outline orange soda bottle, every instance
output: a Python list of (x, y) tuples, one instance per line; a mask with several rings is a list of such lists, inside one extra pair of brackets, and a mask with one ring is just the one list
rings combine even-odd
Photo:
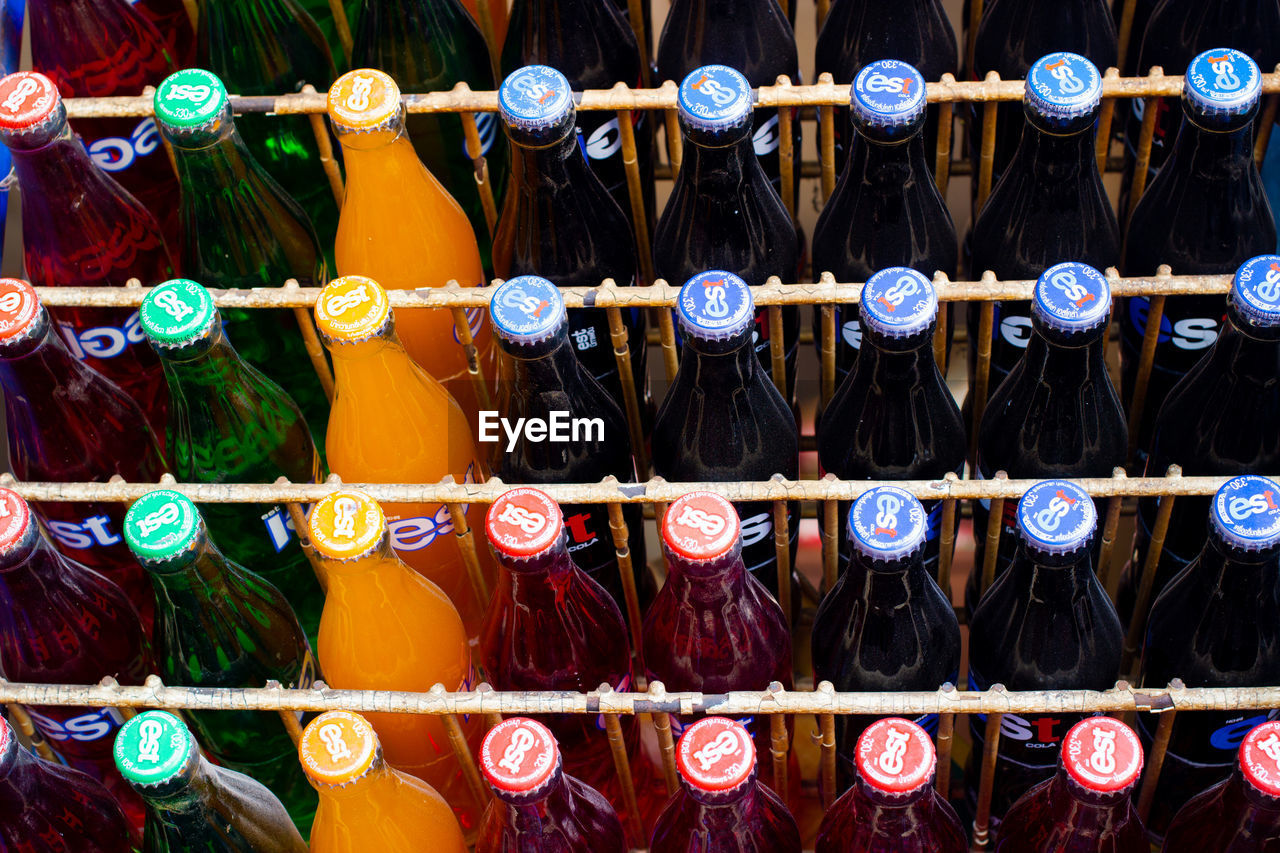
[[(457, 611), (439, 587), (409, 569), (392, 551), (385, 518), (379, 504), (363, 491), (339, 490), (315, 504), (308, 517), (308, 536), (324, 568), (328, 584), (318, 641), (318, 657), (328, 685), (341, 689), (388, 690), (425, 692), (438, 682), (451, 691), (469, 691), (474, 679), (469, 642)], [(435, 716), (371, 712), (367, 718), (377, 731), (388, 763), (431, 784), (451, 805), (465, 831), (474, 833), (481, 811), (463, 777), (442, 720)], [(463, 729), (473, 746), (480, 741), (481, 720), (474, 717), (463, 721)]]
[[(328, 114), (343, 151), (347, 174), (346, 193), (340, 216), (335, 247), (338, 274), (370, 276), (389, 289), (413, 289), (442, 286), (454, 279), (462, 286), (485, 285), (485, 277), (474, 233), (464, 211), (419, 159), (405, 130), (400, 92), (392, 78), (381, 70), (359, 69), (341, 76), (328, 91)], [(408, 309), (398, 318), (401, 335), (409, 355), (452, 392), (469, 419), (475, 424), (481, 399), (470, 378), (465, 352), (459, 344), (451, 311), (443, 309)], [(475, 307), (467, 312), (469, 327), (477, 348), (480, 366), (492, 390), (495, 382), (496, 353), (484, 310)]]
[(384, 761), (378, 737), (367, 719), (355, 713), (330, 710), (317, 717), (306, 728), (297, 747), (304, 772), (319, 794), (319, 805), (310, 838), (310, 853), (359, 853), (376, 850), (380, 853), (416, 853), (425, 849), (435, 853), (464, 853), (466, 846), (458, 822), (447, 803), (429, 784), (393, 768)]
[[(392, 315), (385, 291), (373, 280), (355, 275), (332, 280), (323, 290), (315, 307), (316, 324), (334, 360), (335, 389), (326, 441), (330, 470), (351, 483), (434, 483), (451, 474), (457, 482), (484, 482), (489, 474), (475, 446), (467, 419), (444, 387), (408, 357), (395, 332), (402, 312)], [(469, 576), (447, 505), (439, 504), (387, 504), (391, 544), (402, 559), (445, 591), (462, 615), (470, 636), (476, 636), (488, 601), (482, 601)], [(465, 511), (470, 528), (483, 530), (486, 507), (474, 503)], [(486, 581), (492, 581), (496, 573), (488, 549), (477, 548), (477, 558)]]

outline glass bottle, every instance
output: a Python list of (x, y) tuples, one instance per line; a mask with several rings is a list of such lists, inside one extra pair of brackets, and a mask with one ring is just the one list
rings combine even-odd
[(132, 5), (157, 28), (167, 45), (176, 67), (180, 68), (192, 66), (195, 62), (196, 43), (193, 21), (184, 0), (138, 0)]

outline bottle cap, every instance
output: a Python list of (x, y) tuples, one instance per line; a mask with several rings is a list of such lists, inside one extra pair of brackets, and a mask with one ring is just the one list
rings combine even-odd
[(1235, 275), (1229, 297), (1230, 304), (1245, 321), (1258, 328), (1272, 328), (1280, 325), (1280, 255), (1262, 255), (1249, 260), (1240, 266)]
[(1037, 60), (1028, 71), (1025, 88), (1025, 104), (1041, 117), (1056, 122), (1068, 122), (1094, 112), (1101, 103), (1102, 85), (1101, 76), (1095, 65), (1083, 56), (1068, 52), (1054, 52)]
[(1214, 530), (1229, 547), (1250, 552), (1268, 550), (1280, 544), (1280, 485), (1268, 478), (1255, 475), (1246, 475), (1233, 478), (1223, 485), (1215, 494), (1210, 515)]
[(752, 90), (745, 76), (738, 71), (725, 65), (713, 64), (697, 68), (685, 77), (680, 86), (678, 100), (680, 118), (688, 127), (699, 130), (717, 132), (744, 127), (752, 121)]
[(358, 779), (371, 768), (379, 751), (379, 741), (370, 723), (361, 715), (345, 711), (328, 711), (318, 716), (307, 725), (298, 744), (299, 756), (304, 772), (310, 780), (321, 785), (342, 786)]
[(692, 787), (709, 792), (721, 792), (733, 789), (750, 779), (755, 763), (755, 748), (750, 735), (741, 723), (724, 717), (706, 717), (685, 728), (677, 746), (677, 763), (681, 777)]
[(115, 764), (126, 780), (136, 785), (151, 785), (165, 781), (185, 767), (196, 748), (195, 742), (185, 724), (172, 713), (160, 710), (150, 710), (137, 715), (125, 723), (116, 734), (113, 750)]
[(23, 498), (11, 489), (0, 487), (0, 557), (7, 556), (25, 542), (34, 533), (29, 506)]
[(50, 78), (37, 72), (17, 72), (0, 79), (0, 132), (24, 132), (36, 129), (56, 113), (61, 103), (61, 96), (56, 86)]
[(567, 322), (563, 299), (558, 288), (547, 279), (526, 274), (507, 280), (492, 293), (490, 304), (490, 314), (495, 332), (504, 340), (520, 344), (533, 344), (546, 340), (556, 334)]
[(1035, 286), (1033, 306), (1034, 316), (1048, 328), (1067, 333), (1088, 331), (1106, 324), (1110, 317), (1111, 296), (1108, 282), (1103, 274), (1084, 263), (1066, 262), (1051, 267), (1041, 274)]
[(892, 486), (880, 486), (865, 492), (854, 502), (849, 511), (848, 520), (849, 539), (860, 553), (872, 559), (889, 561), (901, 559), (917, 551), (924, 544), (927, 527), (927, 520), (922, 504), (906, 490)]
[(189, 344), (205, 336), (217, 320), (218, 312), (209, 293), (202, 285), (187, 279), (176, 279), (165, 282), (151, 290), (143, 300), (139, 313), (140, 324), (149, 341), (159, 347), (174, 347)]
[(392, 316), (386, 291), (373, 279), (362, 276), (349, 275), (334, 279), (325, 286), (317, 300), (314, 312), (318, 329), (327, 342), (340, 344), (366, 341), (381, 333)]
[(1232, 116), (1246, 114), (1254, 108), (1260, 99), (1262, 85), (1259, 67), (1246, 53), (1230, 48), (1215, 48), (1201, 53), (1192, 60), (1186, 71), (1183, 93), (1184, 102), (1197, 113), (1204, 116)]
[(1069, 777), (1087, 790), (1102, 793), (1116, 792), (1133, 785), (1137, 780), (1143, 765), (1143, 751), (1138, 738), (1131, 728), (1113, 717), (1095, 716), (1081, 721), (1071, 728), (1064, 739), (1062, 749), (1062, 760)]
[(901, 718), (886, 718), (877, 721), (867, 728), (858, 739), (855, 758), (859, 775), (870, 787), (887, 794), (906, 794), (917, 790), (933, 777), (937, 761), (934, 746), (927, 733), (917, 724)]
[(513, 717), (503, 721), (489, 730), (483, 740), (480, 750), (480, 766), (486, 778), (492, 786), (500, 791), (518, 794), (528, 793), (545, 784), (552, 775), (559, 761), (559, 750), (555, 739), (549, 729), (540, 722), (525, 717)]
[(485, 525), (487, 536), (494, 549), (502, 555), (515, 558), (528, 558), (541, 554), (558, 542), (563, 530), (562, 512), (557, 504), (543, 492), (534, 488), (516, 488), (503, 493), (488, 509)]
[(335, 560), (355, 559), (367, 554), (379, 545), (387, 529), (385, 516), (378, 502), (364, 492), (352, 489), (344, 489), (325, 496), (311, 508), (307, 521), (308, 536), (314, 549), (324, 557)]
[(20, 747), (14, 733), (8, 722), (4, 717), (0, 716), (0, 768), (5, 765), (11, 753)]
[(555, 69), (545, 65), (527, 65), (509, 74), (499, 88), (498, 99), (501, 116), (508, 126), (529, 131), (544, 130), (561, 125), (574, 113), (575, 107), (571, 87), (564, 75)]
[(740, 522), (736, 511), (730, 502), (718, 495), (703, 490), (684, 495), (669, 505), (662, 523), (662, 534), (665, 545), (676, 554), (684, 559), (696, 561), (714, 560), (727, 554), (738, 541), (740, 534)]
[(391, 76), (380, 70), (365, 68), (346, 72), (334, 82), (328, 91), (327, 110), (332, 123), (343, 130), (358, 131), (375, 130), (401, 114), (401, 92)]
[(158, 489), (142, 495), (129, 509), (124, 520), (124, 537), (129, 548), (140, 560), (161, 562), (171, 560), (192, 548), (196, 541), (203, 521), (193, 502), (183, 494), (169, 489)]
[(873, 62), (863, 67), (853, 82), (850, 92), (850, 107), (855, 120), (867, 126), (893, 128), (911, 125), (924, 115), (926, 104), (926, 86), (924, 78), (916, 68), (899, 60), (885, 59)]
[(684, 284), (678, 298), (678, 312), (681, 328), (691, 336), (704, 340), (723, 340), (734, 337), (746, 331), (754, 321), (754, 305), (750, 289), (741, 278), (731, 273), (719, 270), (712, 270), (695, 275)]
[(936, 318), (938, 303), (935, 289), (929, 279), (917, 271), (903, 267), (892, 267), (874, 273), (864, 286), (860, 302), (860, 316), (866, 328), (884, 337), (901, 338), (920, 334), (928, 330)]
[(1018, 503), (1017, 518), (1023, 541), (1030, 549), (1049, 554), (1067, 554), (1088, 545), (1096, 527), (1097, 517), (1096, 510), (1089, 495), (1074, 483), (1063, 480), (1047, 480), (1030, 487)]
[(169, 75), (155, 91), (153, 102), (156, 119), (165, 129), (180, 130), (198, 129), (222, 117), (229, 103), (228, 94), (222, 81), (214, 74), (204, 69), (188, 68)]
[(1280, 721), (1270, 721), (1254, 727), (1245, 737), (1241, 744), (1239, 755), (1240, 764), (1244, 777), (1248, 783), (1261, 792), (1272, 797), (1280, 797)]
[(33, 287), (25, 280), (10, 278), (0, 278), (0, 344), (18, 340), (26, 336), (31, 330), (40, 314), (41, 305)]

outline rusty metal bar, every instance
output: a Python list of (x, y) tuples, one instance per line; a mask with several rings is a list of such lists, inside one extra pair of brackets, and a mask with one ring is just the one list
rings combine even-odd
[[(837, 333), (835, 318), (835, 306), (830, 303), (822, 303), (819, 308), (822, 334), (820, 360), (820, 369), (821, 383), (820, 400), (821, 408), (825, 409), (835, 392)], [(835, 291), (835, 280), (833, 274), (823, 271), (820, 276), (819, 286)]]
[[(984, 560), (981, 569), (979, 592), (979, 602), (995, 579), (995, 570), (1003, 524), (1005, 497), (991, 499), (985, 538)], [(1007, 473), (1002, 470), (996, 472), (992, 482), (1007, 481)]]
[[(776, 794), (785, 801), (787, 797), (788, 785), (788, 759), (790, 748), (790, 743), (787, 725), (788, 720), (786, 713), (775, 713), (770, 715), (770, 749), (772, 761), (772, 787)], [(767, 691), (769, 696), (775, 697), (785, 692), (782, 684), (775, 681), (770, 684)]]
[[(1112, 496), (1108, 501), (1096, 574), (1103, 587), (1111, 595), (1112, 577), (1116, 574), (1111, 567), (1115, 561), (1113, 555), (1119, 524), (1123, 501), (1121, 496)], [(1116, 467), (1113, 471), (1113, 478), (1123, 479), (1127, 476), (1123, 467)]]
[[(820, 110), (821, 116), (819, 136), (819, 146), (821, 166), (821, 190), (824, 204), (829, 200), (834, 190), (837, 176), (835, 166), (835, 116), (834, 105), (821, 105)], [(829, 73), (825, 72), (819, 76), (819, 85), (834, 87), (834, 77)], [(848, 99), (846, 95), (843, 105), (847, 106)]]
[[(830, 592), (838, 578), (839, 536), (839, 501), (835, 499), (826, 499), (823, 505), (824, 514), (822, 536), (822, 548), (824, 572), (824, 592)], [(833, 475), (827, 474), (822, 482), (832, 484), (836, 481)]]
[[(490, 240), (496, 231), (498, 212), (487, 162), (483, 149), (474, 112), (465, 110), (460, 115), (463, 128), (467, 156), (473, 161), (474, 176)], [(465, 82), (458, 82), (454, 91), (468, 91), (468, 86)], [(487, 0), (480, 0), (482, 6)]]
[[(1116, 98), (1105, 98), (1101, 104), (1096, 132), (1096, 147), (1098, 168), (1100, 173), (1105, 172), (1106, 163), (1111, 141), (1111, 129), (1116, 106)], [(1104, 75), (1104, 79), (1112, 80), (1119, 79), (1119, 71), (1115, 68), (1108, 68)]]
[(1118, 55), (1117, 64), (1120, 68), (1124, 68), (1132, 35), (1132, 30), (1136, 6), (1136, 0), (1124, 0), (1118, 30)]
[[(474, 756), (468, 743), (456, 713), (448, 712), (440, 716), (459, 766), (465, 780), (477, 804), (482, 808), (488, 804), (492, 795), (491, 790), (482, 778)], [(433, 687), (431, 692), (440, 695), (448, 695), (442, 685), (438, 684)]]
[(782, 307), (777, 305), (767, 307), (772, 381), (784, 400), (789, 400), (789, 390), (787, 386), (787, 381), (785, 357), (785, 343), (783, 326)]
[[(1136, 669), (1139, 664), (1144, 632), (1157, 568), (1167, 534), (1176, 495), (1165, 494), (1159, 501), (1148, 550), (1143, 564), (1135, 602), (1125, 640), (1121, 668), (1121, 674), (1132, 679), (1136, 676)], [(1181, 478), (1181, 467), (1170, 464), (1166, 474), (1167, 478), (1175, 481)]]
[[(468, 524), (463, 504), (457, 501), (445, 501), (450, 515), (462, 558), (475, 600), (481, 603), (488, 602), (489, 598), (488, 586), (480, 566), (475, 537)], [(454, 478), (450, 474), (444, 480), (452, 482)]]
[[(975, 213), (981, 211), (992, 189), (998, 108), (998, 103), (989, 100), (983, 108), (978, 180)], [(1001, 82), (997, 71), (987, 73), (986, 82), (993, 84)]]
[[(1173, 707), (1160, 713), (1158, 724), (1146, 762), (1137, 808), (1140, 815), (1144, 821), (1149, 817), (1159, 777), (1163, 766), (1172, 732), (1173, 725), (1177, 712)], [(1175, 680), (1175, 684), (1181, 683)]]
[[(935, 182), (944, 200), (949, 186), (950, 174), (954, 109), (953, 104), (949, 102), (939, 104), (938, 115), (938, 128), (935, 161)], [(942, 75), (942, 81), (948, 85), (954, 82), (955, 78), (949, 73)]]
[[(612, 502), (608, 505), (611, 532), (617, 558), (626, 609), (626, 615), (634, 661), (633, 676), (638, 678), (644, 671), (642, 648), (642, 622), (635, 580), (635, 567), (629, 545), (629, 529), (620, 503)], [(640, 567), (646, 572), (648, 567)]]
[[(1146, 323), (1130, 407), (1128, 429), (1128, 442), (1127, 459), (1133, 460), (1145, 414), (1146, 399), (1162, 322), (1166, 296), (1162, 294), (1150, 295)], [(1158, 274), (1169, 275), (1169, 266), (1161, 265), (1158, 269)]]
[(790, 625), (792, 609), (792, 594), (789, 520), (787, 514), (788, 502), (778, 499), (773, 505), (774, 525), (774, 537), (777, 569), (778, 599), (783, 613)]
[[(975, 815), (971, 850), (976, 851), (986, 850), (989, 841), (991, 804), (1003, 713), (993, 713), (988, 715), (984, 733), (984, 750), (980, 776), (976, 815)], [(1003, 692), (1003, 686), (995, 685), (992, 690), (997, 693)]]
[[(1150, 165), (1151, 150), (1158, 113), (1159, 96), (1154, 93), (1146, 98), (1135, 161), (1135, 166), (1131, 183), (1128, 210), (1123, 213), (1122, 227), (1126, 227), (1145, 189)], [(1175, 78), (1164, 78), (1162, 67), (1156, 66), (1150, 70), (1148, 79), (1154, 83)], [(1181, 93), (1181, 85), (1177, 91), (1165, 96), (1174, 96)]]
[(671, 170), (671, 176), (673, 180), (677, 177), (682, 164), (683, 142), (679, 127), (678, 110), (673, 108), (664, 110), (664, 117), (667, 146), (667, 155)]
[(640, 407), (640, 394), (636, 384), (630, 355), (628, 330), (622, 321), (621, 310), (617, 307), (607, 307), (606, 311), (610, 329), (611, 338), (623, 393), (633, 455), (638, 475), (643, 477), (649, 474), (649, 463), (647, 447), (645, 442)]
[[(341, 208), (345, 195), (344, 180), (338, 163), (334, 156), (332, 140), (325, 122), (325, 112), (309, 114), (309, 121), (317, 146), (319, 158), (337, 205)], [(314, 86), (308, 83), (301, 88), (304, 94), (317, 94)]]
[[(617, 115), (633, 225), (641, 277), (644, 282), (652, 282), (655, 278), (650, 238), (650, 234), (644, 200), (644, 191), (638, 161), (638, 152), (631, 110), (619, 110)], [(621, 83), (614, 88), (625, 88)]]
[(336, 33), (338, 37), (346, 64), (350, 67), (352, 60), (353, 38), (348, 17), (342, 0), (327, 0), (333, 19)]
[[(797, 221), (797, 212), (795, 206), (795, 182), (798, 178), (795, 173), (793, 127), (792, 109), (780, 108), (778, 112), (780, 183), (781, 197), (793, 223)], [(791, 80), (785, 75), (779, 75), (776, 80), (776, 85), (782, 89), (791, 89)]]
[[(465, 308), (456, 305), (451, 308), (456, 338), (466, 357), (469, 378), (475, 391), (479, 406), (482, 410), (490, 410), (494, 408), (489, 385), (483, 371), (477, 347), (476, 347)], [(484, 288), (475, 288), (482, 293)], [(484, 295), (492, 296), (490, 292)]]

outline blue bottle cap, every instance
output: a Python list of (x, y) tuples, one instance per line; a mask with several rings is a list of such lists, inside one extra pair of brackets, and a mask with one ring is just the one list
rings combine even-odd
[(928, 330), (936, 317), (938, 306), (936, 293), (930, 280), (916, 270), (903, 267), (891, 267), (875, 273), (865, 284), (860, 302), (860, 316), (865, 328), (884, 337), (897, 338), (913, 336)]
[(566, 324), (566, 314), (563, 299), (557, 287), (546, 279), (536, 276), (526, 275), (507, 280), (492, 293), (490, 304), (490, 314), (495, 331), (504, 340), (522, 344), (533, 344), (550, 338)]
[(1228, 301), (1242, 319), (1257, 328), (1272, 328), (1280, 325), (1280, 255), (1262, 255), (1249, 260), (1240, 266), (1235, 275)]
[(1101, 272), (1083, 263), (1067, 262), (1052, 266), (1040, 275), (1035, 287), (1033, 305), (1034, 316), (1047, 327), (1062, 332), (1084, 332), (1106, 324), (1110, 316), (1111, 296), (1108, 282)]
[(855, 119), (862, 124), (874, 127), (896, 128), (912, 124), (924, 114), (926, 106), (926, 91), (925, 80), (918, 70), (907, 63), (898, 60), (886, 59), (870, 63), (860, 71), (851, 87), (850, 106)]
[(1247, 55), (1232, 48), (1217, 48), (1201, 53), (1193, 59), (1186, 71), (1183, 93), (1185, 102), (1198, 113), (1205, 116), (1233, 116), (1248, 113), (1259, 101), (1262, 87), (1259, 66)]
[(903, 489), (892, 486), (880, 486), (863, 493), (853, 504), (848, 514), (848, 536), (854, 547), (862, 554), (873, 559), (889, 561), (902, 559), (912, 554), (923, 545), (927, 528), (926, 514), (920, 501)]
[(685, 283), (680, 292), (678, 300), (678, 314), (682, 330), (693, 337), (703, 340), (724, 340), (741, 334), (754, 323), (754, 305), (750, 290), (741, 278), (731, 273), (719, 270), (711, 270), (696, 275)]
[(752, 90), (745, 76), (728, 66), (715, 64), (700, 67), (685, 77), (680, 87), (678, 100), (680, 117), (689, 127), (709, 131), (723, 131), (741, 127), (750, 122), (752, 115)]
[(1049, 554), (1066, 554), (1087, 546), (1096, 528), (1097, 516), (1093, 501), (1085, 491), (1073, 483), (1063, 480), (1045, 480), (1031, 487), (1018, 503), (1017, 518), (1023, 541), (1031, 549)]
[(570, 84), (563, 74), (549, 66), (541, 65), (528, 65), (514, 71), (503, 82), (499, 90), (499, 108), (504, 121), (511, 127), (532, 131), (550, 128), (562, 124), (575, 108)]
[(1280, 485), (1268, 478), (1255, 475), (1234, 477), (1221, 487), (1215, 495), (1210, 516), (1214, 530), (1231, 547), (1245, 551), (1261, 551), (1280, 545)]
[(1068, 122), (1091, 113), (1097, 109), (1101, 102), (1102, 84), (1101, 76), (1095, 65), (1083, 56), (1068, 52), (1055, 52), (1040, 58), (1033, 65), (1026, 76), (1025, 103), (1039, 115), (1052, 121)]

